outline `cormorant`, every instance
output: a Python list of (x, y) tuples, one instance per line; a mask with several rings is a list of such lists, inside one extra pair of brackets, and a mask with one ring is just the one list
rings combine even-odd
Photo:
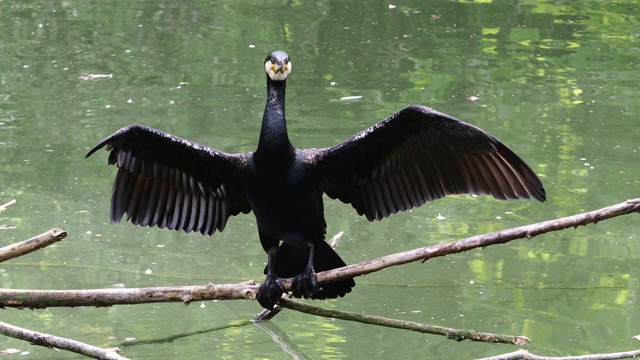
[(108, 162), (118, 167), (112, 193), (110, 220), (118, 224), (124, 214), (134, 224), (212, 235), (216, 230), (222, 231), (230, 216), (253, 211), (262, 247), (268, 254), (265, 281), (261, 284), (257, 298), (263, 308), (272, 309), (283, 293), (282, 279), (293, 277), (293, 295), (321, 299), (343, 297), (356, 283), (351, 279), (317, 286), (315, 272), (345, 266), (344, 262), (324, 240), (326, 228), (322, 194), (349, 204), (370, 221), (383, 219), (388, 216), (452, 194), (489, 194), (498, 199), (527, 199), (546, 200), (545, 190), (539, 178), (522, 159), (491, 134), (451, 116), (424, 106), (408, 106), (375, 125), (332, 147), (321, 149), (297, 149), (289, 141), (285, 118), (285, 85), (292, 68), (289, 54), (274, 50), (265, 60), (264, 67), (267, 77), (267, 99), (257, 149), (253, 152), (229, 154), (141, 125), (133, 125), (122, 128), (103, 140), (88, 152), (87, 157), (103, 147), (110, 151)]

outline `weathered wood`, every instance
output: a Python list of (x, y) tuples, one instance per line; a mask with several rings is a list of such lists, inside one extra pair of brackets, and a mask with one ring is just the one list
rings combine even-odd
[(21, 242), (16, 243), (0, 248), (0, 262), (1, 262), (27, 254), (53, 244), (64, 239), (69, 234), (61, 229), (55, 228), (32, 238)]
[(238, 284), (209, 284), (205, 286), (188, 286), (137, 288), (99, 289), (79, 290), (28, 290), (0, 289), (0, 307), (27, 308), (34, 309), (51, 307), (104, 306), (163, 302), (181, 302), (187, 304), (194, 301), (243, 299), (255, 299), (258, 287), (253, 280)]
[(481, 342), (498, 343), (518, 345), (527, 345), (531, 341), (526, 337), (482, 332), (466, 329), (456, 329), (424, 324), (416, 322), (388, 318), (357, 313), (348, 312), (329, 309), (313, 306), (300, 301), (284, 298), (279, 302), (282, 307), (314, 315), (351, 321), (374, 325), (444, 336), (449, 339), (460, 341), (467, 340)]
[[(22, 290), (0, 289), (0, 307), (17, 307), (38, 308), (68, 306), (109, 306), (119, 304), (131, 304), (161, 302), (184, 302), (208, 300), (255, 299), (258, 287), (254, 281), (237, 284), (229, 284), (198, 286), (166, 287), (135, 289), (54, 290), (50, 291), (38, 290)], [(633, 199), (622, 203), (585, 213), (529, 225), (471, 237), (453, 242), (429, 246), (394, 254), (344, 267), (318, 273), (318, 283), (322, 284), (372, 273), (388, 267), (466, 251), (503, 243), (522, 238), (528, 238), (545, 233), (593, 223), (615, 217), (640, 211), (640, 199)], [(290, 290), (291, 279), (288, 279), (285, 290)]]
[[(372, 273), (391, 266), (395, 266), (417, 261), (425, 261), (431, 258), (444, 256), (462, 252), (477, 248), (483, 248), (491, 245), (502, 244), (514, 240), (524, 238), (530, 239), (535, 236), (546, 233), (589, 224), (594, 224), (607, 219), (640, 211), (640, 197), (593, 211), (557, 219), (546, 221), (525, 226), (508, 229), (471, 237), (457, 241), (429, 246), (394, 254), (363, 262), (323, 272), (317, 274), (318, 283), (322, 284)], [(290, 288), (291, 280), (288, 280), (286, 289)]]
[(104, 360), (128, 360), (121, 356), (117, 353), (120, 349), (105, 349), (86, 344), (78, 341), (56, 336), (41, 333), (18, 327), (0, 321), (0, 334), (2, 335), (27, 341), (34, 345), (43, 346), (49, 348), (56, 348), (65, 350), (84, 355), (92, 358)]
[(522, 349), (517, 351), (505, 354), (479, 359), (480, 360), (611, 360), (635, 358), (640, 357), (640, 350), (635, 350), (626, 352), (606, 353), (599, 354), (579, 355), (573, 356), (553, 357), (541, 356), (532, 354), (526, 350)]

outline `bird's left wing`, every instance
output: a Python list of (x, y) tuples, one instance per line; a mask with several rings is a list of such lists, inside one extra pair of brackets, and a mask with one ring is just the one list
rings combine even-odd
[(131, 125), (117, 131), (102, 141), (88, 152), (87, 157), (104, 147), (110, 151), (108, 163), (117, 165), (118, 170), (113, 187), (111, 203), (111, 223), (119, 223), (123, 215), (127, 214), (132, 223), (142, 226), (156, 226), (175, 230), (196, 231), (211, 235), (215, 230), (222, 231), (229, 217), (241, 213), (248, 213), (251, 209), (242, 185), (241, 174), (250, 155), (249, 153), (229, 154), (141, 125)]
[(413, 105), (403, 109), (372, 127), (331, 148), (305, 150), (305, 161), (320, 180), (323, 191), (330, 197), (351, 204), (360, 215), (364, 215), (370, 220), (379, 220), (399, 211), (403, 211), (452, 194), (490, 194), (498, 199), (527, 199), (532, 197), (540, 201), (545, 201), (546, 197), (541, 181), (526, 163), (505, 145), (489, 133), (453, 117), (426, 107)]

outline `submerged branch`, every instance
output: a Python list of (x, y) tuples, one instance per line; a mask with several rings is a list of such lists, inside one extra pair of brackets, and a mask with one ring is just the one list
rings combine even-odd
[(32, 238), (18, 243), (16, 243), (0, 248), (0, 262), (1, 262), (27, 254), (53, 244), (64, 239), (69, 234), (61, 229), (55, 228)]
[(41, 333), (18, 327), (0, 321), (0, 334), (10, 337), (30, 342), (32, 344), (57, 349), (61, 349), (80, 354), (96, 359), (113, 360), (128, 360), (117, 353), (120, 349), (106, 349), (93, 346), (74, 340)]
[(290, 356), (291, 359), (300, 360), (309, 360), (310, 358), (303, 353), (295, 343), (292, 339), (290, 339), (286, 332), (282, 330), (273, 322), (254, 322), (254, 325), (261, 330), (266, 333), (271, 337), (273, 342), (277, 343), (279, 345), (283, 352)]
[(626, 359), (640, 357), (640, 350), (637, 350), (625, 352), (598, 354), (580, 355), (576, 356), (556, 357), (550, 357), (534, 355), (523, 349), (510, 353), (479, 359), (480, 360), (609, 360)]
[(444, 336), (449, 339), (459, 341), (468, 340), (482, 342), (511, 344), (518, 345), (526, 345), (530, 343), (528, 337), (487, 333), (464, 329), (456, 329), (430, 325), (414, 322), (349, 312), (327, 309), (310, 305), (303, 302), (287, 298), (283, 298), (280, 302), (281, 307), (287, 308), (301, 312), (319, 316), (358, 322), (362, 323), (425, 333)]

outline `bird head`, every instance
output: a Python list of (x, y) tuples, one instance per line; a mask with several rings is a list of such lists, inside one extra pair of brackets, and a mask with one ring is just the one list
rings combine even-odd
[(289, 56), (286, 52), (282, 51), (275, 51), (270, 54), (266, 57), (264, 65), (265, 71), (271, 80), (278, 81), (284, 81), (287, 77), (291, 71), (292, 65), (290, 61)]

